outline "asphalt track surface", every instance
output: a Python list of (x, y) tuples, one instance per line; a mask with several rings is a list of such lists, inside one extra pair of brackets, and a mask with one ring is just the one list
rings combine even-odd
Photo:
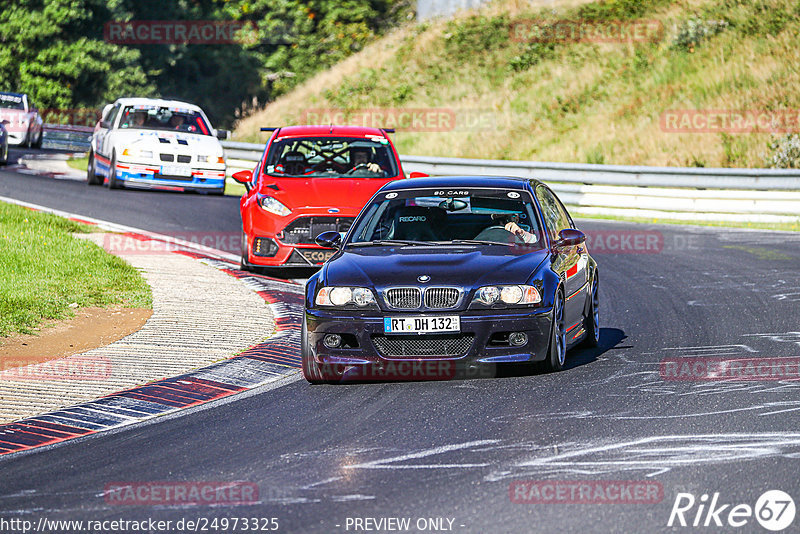
[[(136, 426), (0, 459), (0, 519), (138, 520), (155, 519), (275, 518), (282, 532), (356, 532), (354, 518), (410, 518), (413, 533), (420, 518), (446, 518), (443, 525), (454, 532), (665, 532), (678, 493), (718, 495), (718, 505), (729, 504), (719, 516), (725, 528), (698, 527), (700, 531), (766, 532), (752, 516), (740, 529), (725, 524), (733, 504), (752, 506), (766, 490), (783, 490), (800, 503), (800, 380), (668, 380), (661, 362), (676, 358), (752, 358), (788, 361), (800, 355), (800, 237), (794, 234), (588, 221), (579, 225), (596, 239), (634, 238), (640, 232), (660, 236), (660, 246), (610, 254), (590, 245), (601, 271), (601, 347), (570, 352), (567, 370), (554, 374), (511, 369), (498, 377), (462, 380), (310, 386), (300, 379), (278, 388), (251, 393)], [(88, 188), (84, 183), (25, 176), (0, 170), (0, 195), (152, 230), (238, 230), (238, 203), (230, 198)], [(258, 485), (258, 501), (240, 506), (122, 505), (108, 503), (103, 491), (109, 483), (155, 481), (244, 481)], [(565, 496), (540, 504), (511, 502), (509, 489), (512, 482), (601, 481), (647, 481), (663, 488), (663, 497), (656, 503), (569, 503)], [(697, 504), (684, 514), (690, 526), (698, 510)], [(800, 530), (797, 516), (785, 532)]]

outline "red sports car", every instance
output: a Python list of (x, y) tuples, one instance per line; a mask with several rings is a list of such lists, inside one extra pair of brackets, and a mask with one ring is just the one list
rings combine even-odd
[(315, 243), (316, 236), (325, 231), (346, 232), (361, 209), (378, 189), (388, 182), (405, 177), (396, 151), (385, 129), (349, 126), (293, 126), (274, 129), (261, 159), (253, 171), (241, 171), (234, 174), (234, 179), (247, 187), (248, 191), (241, 199), (240, 206), (243, 226), (241, 268), (245, 270), (261, 267), (308, 267), (323, 264), (335, 251), (322, 248)]

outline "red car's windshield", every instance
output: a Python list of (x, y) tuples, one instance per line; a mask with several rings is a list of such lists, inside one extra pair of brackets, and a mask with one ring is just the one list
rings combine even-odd
[(398, 175), (398, 166), (387, 138), (377, 137), (343, 137), (297, 138), (278, 139), (269, 146), (264, 173), (273, 176), (386, 178)]

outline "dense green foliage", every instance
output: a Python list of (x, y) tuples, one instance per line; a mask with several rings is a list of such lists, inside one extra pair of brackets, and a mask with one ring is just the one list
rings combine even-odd
[[(313, 73), (326, 68), (361, 48), (408, 13), (408, 0), (181, 0), (171, 2), (156, 0), (16, 0), (0, 12), (0, 90), (28, 92), (39, 107), (65, 109), (98, 108), (120, 96), (164, 96), (192, 101), (202, 106), (217, 125), (229, 125), (240, 110), (252, 104), (255, 97), (260, 103), (290, 89)], [(241, 44), (154, 44), (126, 45), (112, 44), (104, 40), (103, 29), (108, 21), (154, 20), (167, 21), (199, 20), (244, 21), (251, 30), (241, 32)]]

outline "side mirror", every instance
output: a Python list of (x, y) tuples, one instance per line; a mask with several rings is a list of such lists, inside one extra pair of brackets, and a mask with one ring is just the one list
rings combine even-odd
[(412, 178), (410, 179), (416, 178), (429, 177), (430, 175), (426, 173), (414, 171), (409, 174), (409, 178)]
[(227, 140), (229, 137), (230, 132), (228, 130), (220, 129), (216, 131), (216, 137), (221, 140)]
[(316, 244), (321, 247), (331, 249), (337, 249), (341, 247), (342, 243), (342, 237), (340, 233), (336, 231), (327, 231), (318, 235), (315, 240)]
[(565, 248), (579, 245), (585, 243), (586, 237), (584, 233), (575, 229), (564, 229), (559, 234), (559, 238), (556, 242), (554, 248)]
[(253, 172), (249, 170), (242, 170), (237, 172), (232, 175), (233, 179), (237, 182), (246, 185), (252, 182)]

